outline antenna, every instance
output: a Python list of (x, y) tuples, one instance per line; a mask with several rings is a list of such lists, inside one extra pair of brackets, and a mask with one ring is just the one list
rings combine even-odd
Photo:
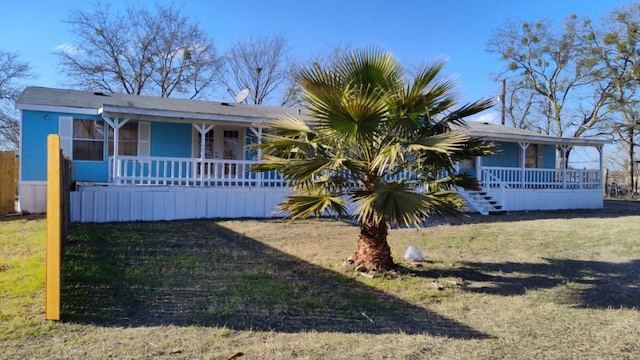
[(248, 88), (240, 91), (234, 98), (235, 103), (240, 103), (244, 101), (247, 97), (249, 94), (249, 90)]

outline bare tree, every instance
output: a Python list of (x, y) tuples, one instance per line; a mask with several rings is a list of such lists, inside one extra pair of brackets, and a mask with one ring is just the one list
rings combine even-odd
[(32, 77), (30, 67), (27, 63), (20, 61), (17, 54), (0, 49), (0, 149), (9, 149), (14, 150), (18, 149), (19, 143), (19, 132), (20, 128), (19, 123), (18, 116), (15, 110), (15, 102), (21, 90), (18, 80), (24, 79)]
[(289, 54), (288, 40), (282, 36), (275, 36), (270, 38), (262, 36), (256, 36), (251, 38), (246, 42), (238, 42), (233, 44), (228, 51), (226, 62), (226, 73), (224, 81), (227, 89), (235, 94), (244, 89), (249, 89), (248, 102), (255, 104), (271, 103), (275, 104), (277, 100), (276, 91), (281, 90), (281, 96), (278, 105), (285, 105), (295, 103), (300, 93), (292, 79), (293, 61)]
[[(506, 66), (499, 77), (509, 77), (512, 85), (508, 99), (511, 103), (507, 104), (507, 108), (513, 110), (513, 121), (547, 134), (562, 137), (583, 137), (589, 135), (589, 131), (595, 129), (603, 118), (602, 114), (606, 109), (609, 85), (593, 79), (590, 67), (583, 66), (584, 47), (577, 33), (577, 18), (569, 15), (558, 32), (549, 21), (543, 20), (534, 23), (513, 21), (507, 23), (493, 33), (487, 44), (487, 52), (498, 54)], [(572, 149), (568, 149), (565, 154), (567, 160)]]
[(167, 97), (181, 97), (194, 98), (203, 97), (219, 77), (222, 64), (212, 41), (197, 23), (191, 21), (182, 14), (181, 10), (173, 5), (156, 5), (152, 12), (147, 9), (130, 7), (123, 14), (111, 11), (110, 6), (98, 3), (93, 12), (73, 11), (67, 21), (77, 38), (77, 43), (59, 48), (57, 52), (62, 67), (71, 80), (69, 85), (97, 91), (119, 92)]
[(614, 116), (600, 129), (604, 133), (609, 134), (618, 142), (625, 145), (626, 153), (624, 165), (628, 172), (629, 189), (634, 189), (636, 184), (634, 180), (635, 166), (635, 149), (639, 146), (638, 137), (638, 130), (640, 126), (640, 93), (637, 88), (640, 83), (640, 8), (636, 5), (614, 10), (597, 25), (587, 20), (583, 25), (581, 36), (589, 55), (586, 59), (585, 64), (593, 69), (595, 80), (604, 79), (609, 84), (609, 94), (610, 100), (607, 106)]

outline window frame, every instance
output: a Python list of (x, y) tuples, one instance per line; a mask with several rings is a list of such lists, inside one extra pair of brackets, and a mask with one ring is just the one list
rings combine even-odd
[[(108, 126), (105, 121), (100, 119), (80, 118), (73, 117), (71, 125), (71, 158), (75, 161), (104, 162), (105, 160), (105, 134), (104, 130), (105, 126)], [(100, 158), (92, 158), (91, 156), (87, 156), (76, 147), (79, 143), (87, 143), (100, 144), (100, 151), (101, 155)], [(82, 137), (77, 135), (76, 128), (76, 124), (79, 122), (89, 122), (93, 124), (89, 131), (89, 137)], [(102, 135), (100, 139), (94, 134), (99, 132), (98, 124), (101, 124), (102, 128)], [(97, 146), (96, 148), (93, 150), (97, 150)]]

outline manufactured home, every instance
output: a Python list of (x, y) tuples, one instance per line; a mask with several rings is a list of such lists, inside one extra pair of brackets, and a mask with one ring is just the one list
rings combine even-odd
[[(47, 135), (59, 134), (63, 154), (71, 160), (74, 189), (71, 194), (71, 222), (98, 222), (211, 218), (272, 217), (275, 208), (291, 191), (278, 173), (253, 173), (249, 168), (259, 160), (260, 154), (250, 146), (260, 142), (264, 130), (274, 118), (299, 115), (298, 109), (221, 102), (165, 98), (38, 87), (27, 87), (16, 102), (21, 115), (19, 204), (21, 211), (45, 213), (46, 189)], [(499, 125), (469, 122), (469, 135), (494, 142), (500, 151), (493, 155), (459, 164), (460, 171), (472, 171), (482, 183), (482, 191), (458, 191), (467, 200), (468, 210), (481, 212), (584, 208), (598, 208), (603, 206), (602, 177), (602, 155), (603, 141), (590, 139), (557, 138)], [(595, 169), (570, 169), (557, 159), (557, 149), (565, 150), (577, 147), (593, 147), (600, 153), (600, 167)]]

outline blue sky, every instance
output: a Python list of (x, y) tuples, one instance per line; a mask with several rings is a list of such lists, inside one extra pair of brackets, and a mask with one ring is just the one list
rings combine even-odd
[[(174, 3), (183, 5), (184, 13), (193, 18), (213, 37), (220, 52), (224, 51), (231, 43), (248, 39), (252, 35), (280, 34), (287, 36), (296, 58), (303, 60), (326, 51), (332, 46), (346, 44), (357, 47), (377, 45), (392, 52), (402, 63), (415, 64), (439, 58), (449, 59), (443, 73), (457, 78), (462, 102), (466, 102), (485, 97), (496, 97), (500, 86), (491, 80), (491, 74), (499, 71), (502, 65), (495, 56), (485, 51), (485, 45), (492, 31), (510, 19), (533, 21), (546, 18), (556, 22), (571, 14), (598, 19), (614, 9), (635, 2), (624, 0), (538, 0), (534, 1), (502, 0), (307, 0), (273, 0), (265, 1), (243, 0), (197, 0)], [(53, 52), (58, 45), (75, 42), (65, 21), (72, 9), (93, 10), (95, 2), (91, 1), (33, 0), (4, 1), (0, 17), (3, 30), (0, 36), (0, 49), (20, 53), (21, 59), (30, 63), (37, 78), (28, 80), (25, 85), (60, 87), (63, 79)], [(152, 5), (154, 1), (110, 1), (112, 8), (121, 8), (127, 3)], [(487, 116), (498, 116), (494, 111)]]

